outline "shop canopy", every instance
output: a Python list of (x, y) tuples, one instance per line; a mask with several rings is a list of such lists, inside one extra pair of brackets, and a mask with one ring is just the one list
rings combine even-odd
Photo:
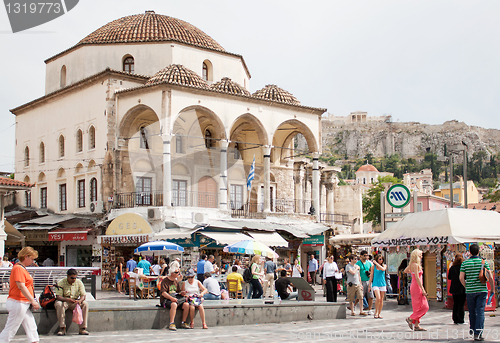
[(499, 228), (500, 218), (500, 213), (493, 211), (474, 210), (470, 209), (449, 208), (447, 209), (421, 212), (409, 214), (386, 231), (380, 234), (372, 240), (372, 246), (381, 247), (450, 244), (480, 242), (491, 242), (500, 243), (500, 232)]
[(373, 239), (379, 235), (377, 234), (344, 234), (340, 235), (336, 235), (332, 237), (330, 237), (329, 242), (330, 244), (351, 245), (370, 245), (372, 240)]
[(18, 242), (22, 242), (25, 238), (25, 236), (15, 228), (6, 220), (4, 220), (4, 228), (5, 232), (7, 235), (7, 241)]
[(250, 239), (250, 237), (244, 234), (236, 232), (207, 232), (202, 231), (198, 232), (214, 240), (215, 241), (220, 245), (234, 244), (235, 243)]
[(288, 247), (288, 242), (284, 239), (277, 233), (276, 232), (272, 233), (265, 233), (249, 232), (247, 233), (255, 239), (255, 240), (265, 244), (265, 245), (275, 247)]
[(168, 228), (163, 230), (156, 234), (155, 233), (154, 239), (157, 240), (182, 239), (185, 238), (191, 238), (191, 235), (197, 231), (201, 229), (199, 228), (192, 229), (182, 228)]

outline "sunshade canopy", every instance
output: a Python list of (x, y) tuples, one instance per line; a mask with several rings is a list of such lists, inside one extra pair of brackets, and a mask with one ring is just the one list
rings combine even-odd
[(389, 229), (376, 237), (372, 241), (372, 246), (384, 247), (397, 246), (432, 245), (445, 244), (471, 243), (473, 242), (493, 242), (500, 243), (500, 213), (493, 211), (485, 211), (479, 210), (451, 208), (447, 209), (414, 213), (409, 214)]
[(154, 241), (143, 244), (134, 250), (134, 254), (140, 255), (138, 254), (150, 256), (155, 255), (160, 255), (167, 254), (175, 252), (183, 252), (184, 248), (174, 243), (163, 241)]
[(244, 240), (224, 247), (223, 251), (226, 252), (244, 254), (259, 255), (271, 258), (278, 258), (278, 254), (277, 254), (271, 249), (267, 246), (257, 241), (249, 239), (250, 240)]

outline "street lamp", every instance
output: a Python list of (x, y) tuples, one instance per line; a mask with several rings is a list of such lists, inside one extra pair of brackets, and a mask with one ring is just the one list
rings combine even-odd
[(447, 156), (438, 156), (437, 159), (439, 161), (448, 161), (449, 159), (450, 169), (450, 175), (449, 179), (450, 185), (450, 208), (453, 208), (453, 156), (451, 155)]
[(464, 208), (468, 208), (468, 195), (467, 191), (468, 187), (467, 180), (467, 147), (468, 147), (466, 143), (462, 141), (462, 145), (453, 145), (449, 147), (449, 151), (453, 153), (458, 153), (463, 152), (463, 169), (464, 189)]

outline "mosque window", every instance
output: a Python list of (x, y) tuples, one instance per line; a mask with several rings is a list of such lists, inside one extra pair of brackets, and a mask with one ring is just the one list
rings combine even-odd
[(147, 149), (149, 149), (149, 147), (147, 139), (147, 131), (145, 127), (143, 125), (140, 129), (140, 148)]
[(59, 138), (59, 156), (60, 158), (64, 157), (65, 153), (65, 146), (64, 137), (62, 134)]
[(234, 159), (238, 160), (239, 158), (240, 160), (241, 156), (239, 149), (239, 144), (237, 143), (235, 143), (234, 150)]
[(177, 134), (175, 142), (176, 146), (176, 153), (184, 153), (183, 141), (183, 137)]
[(24, 156), (24, 166), (27, 167), (29, 166), (29, 147), (25, 147)]
[(123, 64), (123, 71), (126, 72), (130, 73), (134, 73), (134, 58), (132, 57), (128, 57), (124, 59)]
[(89, 129), (89, 149), (95, 149), (95, 130), (94, 126), (91, 126)]
[(77, 133), (77, 138), (76, 136), (77, 143), (76, 141), (77, 148), (77, 152), (82, 152), (83, 150), (83, 134), (81, 130), (78, 130)]
[(212, 134), (210, 131), (210, 130), (207, 129), (206, 128), (204, 137), (205, 141), (205, 145), (207, 149), (209, 149), (213, 147), (213, 143)]
[(203, 69), (202, 76), (203, 80), (208, 81), (208, 67), (206, 63), (204, 61), (203, 63)]
[(62, 88), (66, 86), (66, 67), (64, 64), (61, 69), (60, 78), (60, 87)]
[(45, 146), (43, 142), (41, 142), (40, 145), (40, 163), (44, 163), (45, 161)]

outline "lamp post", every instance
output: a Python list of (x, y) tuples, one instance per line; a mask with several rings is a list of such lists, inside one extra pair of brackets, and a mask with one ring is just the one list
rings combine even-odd
[(467, 191), (468, 187), (467, 174), (467, 145), (463, 140), (461, 145), (454, 145), (450, 146), (449, 151), (452, 153), (458, 153), (463, 152), (463, 170), (464, 190), (464, 208), (468, 208), (468, 198)]
[(450, 185), (450, 208), (453, 208), (453, 157), (451, 154), (448, 156), (438, 156), (437, 159), (439, 161), (449, 161), (450, 167), (450, 175), (449, 179)]

